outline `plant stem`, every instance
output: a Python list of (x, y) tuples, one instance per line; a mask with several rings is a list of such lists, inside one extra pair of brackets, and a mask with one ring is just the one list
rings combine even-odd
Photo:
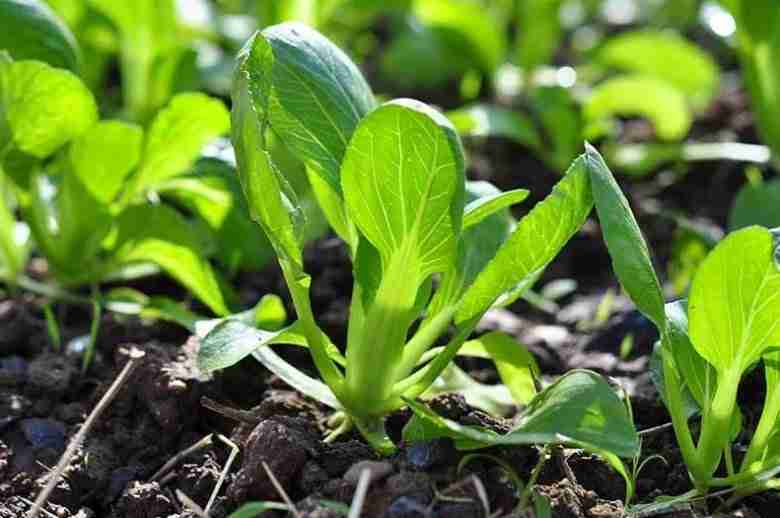
[(700, 439), (696, 452), (700, 463), (698, 472), (693, 474), (699, 483), (708, 484), (720, 462), (723, 449), (728, 445), (738, 386), (742, 371), (737, 367), (718, 373), (718, 383), (714, 398), (710, 407), (710, 411), (704, 414)]
[(439, 312), (429, 320), (426, 320), (417, 332), (407, 344), (404, 348), (401, 361), (393, 380), (398, 381), (408, 376), (418, 363), (423, 355), (449, 327), (456, 310), (455, 306), (449, 306)]
[(745, 456), (740, 467), (740, 472), (744, 471), (764, 456), (767, 445), (771, 436), (775, 432), (778, 415), (780, 415), (780, 390), (767, 393), (763, 410), (758, 424), (756, 428)]
[(681, 389), (677, 371), (668, 342), (664, 340), (661, 351), (662, 357), (666, 399), (680, 450), (686, 465), (692, 474), (700, 472), (697, 453), (683, 405)]
[(303, 327), (303, 331), (308, 341), (313, 360), (322, 378), (333, 392), (337, 399), (341, 398), (344, 385), (344, 377), (328, 353), (324, 333), (316, 323), (312, 311), (309, 296), (310, 279), (306, 274), (296, 275), (295, 266), (284, 260), (280, 260), (283, 275), (288, 286), (299, 320)]
[(393, 386), (393, 394), (398, 397), (403, 396), (410, 399), (416, 398), (426, 391), (430, 386), (453, 359), (462, 345), (471, 334), (482, 316), (481, 314), (463, 324), (456, 334), (441, 353), (430, 363), (405, 379), (400, 381)]
[(40, 282), (25, 276), (18, 277), (18, 286), (33, 293), (54, 299), (81, 305), (87, 305), (92, 306), (93, 302), (93, 298), (73, 294), (57, 286)]
[(522, 510), (526, 508), (535, 484), (547, 459), (550, 448), (550, 445), (544, 447), (540, 453), (539, 459), (532, 472), (527, 483), (524, 488), (520, 497), (517, 509)]

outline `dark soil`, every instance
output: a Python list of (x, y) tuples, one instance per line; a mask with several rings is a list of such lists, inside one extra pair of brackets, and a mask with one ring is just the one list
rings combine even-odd
[[(138, 368), (97, 423), (47, 504), (48, 516), (67, 517), (158, 518), (195, 517), (182, 503), (178, 493), (205, 507), (225, 468), (227, 475), (209, 516), (223, 518), (246, 501), (282, 500), (269, 471), (305, 518), (340, 516), (336, 504), (350, 505), (361, 472), (368, 467), (372, 476), (362, 516), (392, 518), (505, 516), (518, 506), (517, 490), (506, 472), (487, 457), (477, 457), (458, 470), (463, 455), (447, 440), (402, 446), (394, 457), (379, 459), (358, 435), (348, 435), (333, 444), (322, 443), (326, 410), (294, 392), (250, 358), (214, 376), (202, 375), (194, 365), (199, 343), (176, 326), (103, 315), (95, 364), (82, 375), (78, 350), (54, 351), (48, 339), (40, 301), (30, 298), (0, 300), (0, 518), (22, 518), (69, 441), (128, 359), (120, 350), (130, 342), (147, 353)], [(519, 302), (508, 309), (489, 312), (480, 330), (500, 329), (521, 339), (537, 357), (545, 377), (553, 377), (573, 368), (589, 368), (613, 377), (630, 394), (638, 430), (668, 424), (669, 418), (650, 379), (648, 365), (656, 335), (652, 324), (618, 296), (611, 316), (601, 324), (589, 326), (607, 289), (616, 287), (597, 224), (589, 223), (571, 242), (542, 279), (575, 278), (579, 283), (577, 294), (566, 297), (553, 315)], [(649, 189), (667, 208), (683, 210), (701, 220), (723, 228), (730, 199), (742, 178), (731, 166), (699, 165), (670, 186), (659, 187), (656, 177), (624, 184), (661, 265), (669, 255), (670, 223), (644, 211), (636, 199)], [(624, 480), (597, 458), (576, 450), (561, 450), (543, 468), (535, 491), (550, 500), (553, 518), (624, 517)], [(313, 308), (325, 331), (338, 343), (343, 343), (352, 280), (347, 255), (338, 242), (328, 237), (312, 245), (305, 256), (313, 281)], [(501, 141), (480, 143), (473, 151), (471, 176), (488, 178), (505, 188), (528, 185), (537, 201), (548, 192), (558, 177), (516, 145)], [(649, 502), (660, 496), (681, 494), (691, 488), (670, 428), (643, 435), (642, 460), (655, 456), (638, 475), (635, 503)], [(744, 119), (744, 95), (727, 89), (709, 114), (699, 123), (701, 131), (724, 124), (749, 141), (753, 126)], [(277, 267), (269, 266), (264, 272), (240, 275), (241, 300), (249, 306), (266, 293), (287, 293)], [(502, 430), (506, 425), (472, 409), (459, 397), (443, 397), (431, 403), (438, 412), (465, 423), (479, 422)], [(493, 448), (486, 452), (510, 465), (521, 480), (527, 480), (540, 455), (535, 448)], [(747, 431), (753, 428), (764, 394), (762, 376), (757, 372), (746, 379), (741, 401)], [(780, 498), (765, 494), (750, 498), (721, 516), (777, 517)], [(88, 331), (89, 314), (78, 307), (58, 307), (64, 343)], [(496, 381), (495, 372), (483, 362), (471, 361), (462, 365), (485, 381)], [(237, 421), (203, 406), (205, 400), (245, 411)], [(409, 413), (399, 412), (389, 418), (391, 435), (397, 440)], [(288, 352), (286, 358), (303, 369), (312, 371), (306, 352)], [(178, 454), (200, 441), (202, 445), (164, 472), (157, 472)], [(674, 518), (704, 516), (687, 507), (656, 515)], [(634, 335), (634, 347), (622, 357), (617, 353), (626, 334)], [(240, 454), (229, 467), (230, 442), (237, 446)], [(177, 289), (163, 282), (162, 291)], [(721, 502), (710, 501), (711, 511)]]

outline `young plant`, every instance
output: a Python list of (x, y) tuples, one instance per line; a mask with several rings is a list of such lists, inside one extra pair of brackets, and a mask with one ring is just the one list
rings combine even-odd
[[(200, 325), (199, 335), (204, 336), (198, 365), (206, 371), (224, 368), (251, 354), (295, 388), (338, 410), (381, 452), (394, 449), (384, 430), (383, 417), (427, 392), (463, 346), (484, 314), (495, 305), (515, 301), (535, 280), (585, 220), (593, 205), (590, 182), (592, 168), (606, 168), (598, 158), (579, 157), (550, 195), (516, 225), (506, 225), (505, 209), (528, 194), (520, 190), (502, 193), (466, 183), (461, 143), (448, 120), (426, 104), (404, 98), (378, 105), (356, 66), (334, 45), (318, 33), (300, 24), (281, 24), (255, 34), (238, 57), (233, 98), (233, 138), (241, 181), (251, 214), (269, 238), (275, 250), (297, 314), (297, 321), (282, 330), (269, 331), (255, 328), (242, 316)], [(332, 226), (347, 244), (353, 264), (354, 281), (345, 356), (317, 325), (308, 296), (312, 280), (303, 267), (301, 244), (301, 212), (295, 194), (267, 151), (267, 133), (272, 131), (305, 162), (318, 199)], [(267, 346), (274, 344), (308, 346), (323, 384), (286, 363)], [(529, 367), (528, 359), (513, 357), (513, 341), (485, 339), (480, 346), (499, 363)], [(529, 393), (517, 383), (509, 389), (527, 402)], [(594, 420), (607, 425), (610, 416)], [(597, 413), (601, 400), (590, 410)]]
[[(636, 225), (632, 218), (611, 219), (601, 218), (615, 270), (624, 289), (643, 313), (655, 323), (661, 336), (659, 351), (662, 379), (661, 392), (671, 416), (680, 449), (697, 492), (704, 495), (712, 487), (734, 486), (744, 493), (773, 487), (778, 482), (773, 478), (780, 470), (780, 454), (776, 435), (780, 404), (775, 348), (780, 344), (780, 234), (755, 225), (731, 233), (708, 254), (695, 274), (688, 300), (664, 305), (662, 292), (650, 259), (646, 243), (636, 227), (632, 239), (616, 240), (609, 238), (617, 228)], [(741, 427), (741, 416), (737, 402), (739, 383), (747, 371), (763, 360), (767, 381), (766, 399), (761, 417), (741, 466), (734, 466), (731, 455), (733, 442)], [(688, 424), (689, 417), (698, 411), (702, 416), (699, 437), (695, 438)], [(716, 473), (724, 460), (727, 477), (717, 477)]]

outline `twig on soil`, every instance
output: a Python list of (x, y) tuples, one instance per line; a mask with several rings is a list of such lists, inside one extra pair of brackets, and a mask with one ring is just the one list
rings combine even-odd
[(359, 518), (361, 515), (367, 493), (371, 480), (371, 470), (366, 468), (362, 470), (358, 482), (350, 507), (348, 518)]
[(471, 480), (474, 486), (483, 508), (485, 516), (488, 517), (491, 515), (489, 501), (487, 493), (484, 485), (480, 479), (476, 475), (472, 474), (471, 476)]
[(235, 443), (231, 441), (222, 434), (218, 434), (217, 436), (219, 440), (229, 447), (231, 450), (227, 460), (218, 480), (213, 490), (205, 509), (205, 512), (208, 514), (220, 491), (226, 477), (235, 459), (239, 452), (239, 448)]
[(672, 428), (672, 424), (671, 422), (665, 423), (661, 425), (656, 426), (639, 431), (638, 430), (638, 435), (641, 437), (647, 436), (662, 432)]
[(567, 461), (565, 453), (563, 447), (559, 446), (555, 446), (554, 455), (557, 463), (559, 467), (564, 475), (569, 481), (573, 486), (578, 485), (577, 479), (575, 475)]
[(197, 516), (200, 518), (209, 518), (208, 512), (203, 510), (200, 506), (189, 497), (185, 493), (178, 489), (176, 489), (175, 493), (178, 500), (181, 502), (182, 506), (193, 512)]
[(251, 411), (242, 410), (227, 406), (205, 396), (201, 398), (200, 402), (203, 407), (232, 420), (253, 425), (258, 424), (262, 420)]
[(36, 518), (42, 509), (50, 494), (69, 465), (78, 448), (99, 416), (112, 401), (137, 365), (139, 360), (145, 356), (144, 352), (132, 346), (126, 353), (129, 359), (120, 373), (92, 411), (84, 423), (71, 440), (65, 452), (60, 459), (52, 474), (50, 474), (46, 485), (38, 495), (32, 509), (27, 518)]
[(209, 434), (189, 447), (179, 452), (163, 465), (149, 480), (152, 482), (157, 481), (187, 457), (200, 450), (213, 444), (213, 434)]
[[(263, 461), (262, 465), (272, 484), (284, 502), (288, 506), (290, 514), (291, 512), (295, 518), (303, 518), (297, 509), (294, 504), (265, 461)], [(351, 513), (349, 518), (352, 518)]]

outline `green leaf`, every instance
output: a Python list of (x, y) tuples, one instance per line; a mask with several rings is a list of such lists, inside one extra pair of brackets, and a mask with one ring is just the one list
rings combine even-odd
[(776, 252), (772, 234), (766, 229), (759, 227), (749, 227), (730, 234), (720, 242), (702, 263), (694, 279), (689, 298), (690, 337), (698, 353), (714, 366), (719, 373), (729, 370), (743, 372), (763, 355), (768, 347), (780, 344), (780, 272), (774, 258)]
[(780, 150), (780, 98), (776, 93), (780, 87), (780, 71), (775, 65), (780, 57), (780, 34), (776, 29), (780, 19), (780, 4), (772, 0), (753, 0), (749, 2), (734, 0), (728, 3), (737, 24), (737, 33), (741, 70), (744, 82), (750, 94), (752, 108), (762, 140), (772, 148), (775, 157)]
[[(421, 397), (426, 400), (442, 394), (457, 394), (462, 395), (467, 404), (495, 416), (506, 416), (516, 408), (516, 402), (507, 387), (502, 384), (496, 384), (492, 385), (480, 383), (461, 369), (454, 363), (450, 363), (431, 386)], [(462, 355), (482, 357), (483, 351), (467, 351)]]
[(759, 225), (769, 228), (780, 227), (780, 180), (776, 179), (755, 185), (748, 183), (739, 191), (729, 214), (729, 229), (735, 230), (752, 225)]
[(319, 33), (299, 23), (286, 23), (268, 28), (254, 36), (239, 54), (239, 67), (248, 77), (253, 105), (264, 126), (266, 121), (284, 143), (310, 168), (325, 179), (336, 193), (340, 192), (339, 172), (343, 156), (352, 134), (361, 118), (375, 107), (375, 102), (370, 88), (356, 66), (341, 50)]
[(717, 65), (709, 55), (693, 43), (673, 32), (652, 30), (638, 30), (624, 32), (607, 40), (597, 51), (595, 57), (596, 62), (608, 67), (612, 67), (628, 72), (650, 76), (666, 81), (681, 91), (699, 108), (704, 108), (718, 91), (719, 71)]
[(692, 114), (682, 93), (665, 81), (653, 77), (640, 75), (614, 77), (601, 83), (593, 89), (584, 106), (584, 117), (592, 127), (616, 116), (641, 116), (651, 120), (659, 138), (665, 140), (679, 140), (686, 136), (692, 123)]
[(248, 87), (249, 76), (239, 67), (233, 91), (232, 124), (232, 140), (236, 154), (237, 170), (251, 219), (260, 225), (280, 259), (302, 266), (301, 242), (303, 231), (302, 213), (292, 190), (278, 171), (268, 151), (262, 148), (263, 138), (263, 129), (250, 102)]
[(204, 372), (210, 372), (227, 368), (237, 363), (260, 348), (276, 344), (287, 344), (303, 346), (307, 345), (306, 339), (300, 331), (300, 325), (296, 323), (275, 331), (259, 329), (235, 319), (227, 318), (216, 326), (201, 339), (201, 345), (198, 352), (198, 368)]
[(625, 405), (601, 376), (590, 371), (576, 370), (564, 375), (537, 395), (518, 417), (517, 424), (509, 433), (501, 435), (491, 431), (462, 425), (437, 415), (420, 403), (407, 401), (415, 416), (404, 429), (404, 441), (415, 442), (444, 436), (454, 438), (458, 448), (475, 449), (498, 445), (559, 444), (570, 445), (592, 451), (606, 451), (625, 458), (633, 458), (639, 447), (639, 440)]
[(503, 333), (496, 331), (483, 335), (476, 339), (464, 343), (458, 354), (465, 355), (478, 355), (492, 359), (495, 364), (502, 382), (508, 388), (517, 404), (522, 405), (528, 404), (537, 393), (535, 381), (541, 374), (537, 363), (526, 347), (511, 337)]
[(543, 86), (532, 89), (529, 96), (533, 116), (540, 121), (549, 141), (545, 147), (550, 149), (543, 153), (541, 157), (552, 168), (563, 173), (580, 152), (584, 132), (581, 108), (569, 89), (561, 87), (551, 87)]
[(385, 268), (396, 254), (404, 254), (410, 275), (417, 275), (417, 282), (431, 274), (444, 271), (454, 260), (457, 236), (461, 226), (464, 198), (464, 170), (462, 149), (458, 138), (449, 122), (440, 114), (422, 103), (409, 100), (400, 100), (387, 103), (370, 114), (358, 126), (345, 156), (342, 171), (342, 184), (349, 215), (369, 241), (379, 250)]
[(434, 30), (444, 42), (446, 47), (455, 51), (462, 51), (470, 57), (478, 68), (487, 73), (493, 73), (503, 61), (505, 52), (505, 44), (499, 27), (502, 25), (481, 2), (472, 0), (414, 0), (412, 11), (422, 24)]
[(163, 197), (183, 206), (204, 221), (213, 234), (216, 245), (216, 259), (232, 274), (240, 269), (259, 270), (273, 258), (273, 249), (265, 236), (250, 219), (236, 171), (226, 163), (215, 159), (206, 159), (198, 162), (191, 173), (168, 180), (158, 187), (158, 191)]
[(560, 8), (563, 0), (526, 0), (518, 4), (518, 13), (519, 21), (518, 34), (515, 46), (517, 60), (522, 67), (529, 71), (540, 65), (549, 64), (560, 43), (563, 33), (560, 21)]
[(583, 155), (573, 163), (562, 180), (557, 183), (551, 194), (538, 204), (521, 220), (512, 234), (487, 265), (464, 295), (456, 317), (456, 322), (464, 322), (484, 312), (505, 293), (520, 285), (527, 285), (539, 275), (583, 224), (593, 205), (587, 160)]
[(254, 518), (268, 511), (291, 511), (287, 505), (276, 502), (251, 502), (242, 505), (239, 509), (230, 514), (229, 518)]
[(475, 104), (447, 112), (446, 116), (450, 119), (460, 135), (472, 137), (500, 137), (509, 139), (534, 150), (538, 150), (543, 147), (541, 138), (532, 120), (523, 113), (494, 105), (484, 104)]
[[(478, 224), (488, 217), (499, 211), (521, 202), (527, 198), (530, 192), (524, 189), (514, 189), (514, 190), (502, 192), (499, 191), (489, 195), (481, 196), (468, 203), (464, 209), (463, 226), (464, 231)], [(477, 182), (470, 182), (473, 184)]]
[(54, 68), (44, 63), (32, 61), (18, 61), (0, 67), (0, 114), (4, 115), (12, 143), (18, 150), (40, 159), (48, 157), (66, 143), (87, 131), (98, 118), (97, 108), (93, 96), (79, 78), (66, 70)]
[(187, 288), (213, 311), (221, 316), (229, 312), (217, 279), (209, 263), (201, 254), (201, 240), (195, 235), (191, 226), (173, 209), (159, 205), (142, 205), (128, 208), (119, 215), (116, 221), (117, 229), (117, 236), (111, 247), (111, 262), (114, 269), (124, 265), (142, 262), (150, 262), (156, 264)]
[(194, 333), (196, 322), (203, 320), (203, 317), (185, 308), (181, 303), (164, 296), (148, 296), (141, 292), (131, 288), (123, 287), (110, 290), (104, 296), (104, 301), (106, 308), (113, 312), (122, 314), (135, 315), (143, 319), (156, 320), (162, 320), (175, 323)]
[(624, 289), (642, 312), (652, 320), (661, 331), (665, 328), (664, 297), (650, 257), (649, 249), (626, 198), (603, 159), (596, 149), (586, 143), (586, 158), (594, 201), (614, 270)]
[(221, 101), (200, 93), (178, 94), (155, 118), (148, 132), (144, 148), (142, 165), (132, 181), (128, 196), (137, 195), (140, 191), (151, 188), (165, 180), (185, 172), (200, 155), (203, 148), (208, 142), (228, 131), (230, 124), (229, 114)]
[(114, 200), (124, 184), (126, 177), (139, 163), (143, 138), (143, 130), (139, 126), (119, 121), (101, 121), (94, 125), (85, 133), (73, 141), (70, 148), (70, 161), (73, 173), (93, 197), (102, 204), (109, 205)]
[(25, 266), (30, 252), (30, 230), (26, 224), (17, 221), (14, 213), (11, 194), (7, 188), (8, 182), (0, 167), (0, 277), (13, 285)]
[(54, 67), (68, 69), (77, 73), (79, 62), (79, 51), (75, 38), (66, 25), (57, 16), (45, 2), (38, 0), (0, 0), (0, 26), (5, 28), (0, 34), (0, 51), (7, 50), (15, 61), (31, 60), (42, 61)]

